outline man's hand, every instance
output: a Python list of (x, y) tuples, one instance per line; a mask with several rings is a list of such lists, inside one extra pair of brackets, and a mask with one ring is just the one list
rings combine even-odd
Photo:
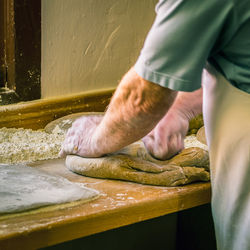
[(161, 160), (165, 160), (170, 158), (181, 151), (184, 147), (184, 139), (187, 133), (189, 125), (189, 122), (187, 118), (177, 113), (173, 113), (170, 108), (169, 111), (149, 134), (142, 139), (146, 148), (150, 154), (156, 158)]
[(179, 92), (176, 99), (174, 103), (167, 113), (150, 133), (142, 139), (145, 145), (145, 146), (150, 154), (156, 158), (163, 160), (168, 159), (176, 154), (181, 151), (184, 147), (184, 139), (188, 131), (189, 123), (190, 120), (202, 112), (202, 89), (189, 93), (187, 92)]
[(77, 119), (72, 125), (72, 127), (68, 130), (65, 141), (63, 143), (61, 150), (59, 154), (60, 157), (66, 156), (68, 154), (75, 154), (87, 157), (98, 157), (102, 155), (98, 153), (98, 146), (96, 142), (95, 141), (95, 131), (102, 119), (102, 116), (85, 116), (87, 117), (82, 117)]

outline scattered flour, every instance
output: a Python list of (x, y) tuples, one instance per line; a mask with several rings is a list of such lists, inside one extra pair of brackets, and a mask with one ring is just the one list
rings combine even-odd
[(0, 128), (0, 163), (4, 163), (8, 164), (13, 163), (20, 163), (29, 162), (48, 159), (58, 158), (58, 154), (60, 150), (62, 142), (64, 141), (65, 136), (65, 132), (56, 126), (52, 133), (50, 134), (42, 130), (35, 130), (19, 128), (20, 129), (12, 128)]
[(67, 120), (63, 120), (62, 123), (62, 127), (66, 125), (72, 125), (72, 120), (68, 119)]
[(197, 140), (196, 136), (193, 133), (192, 135), (186, 136), (186, 138), (184, 140), (184, 147), (187, 148), (194, 147), (198, 147), (208, 151), (208, 146), (204, 144)]

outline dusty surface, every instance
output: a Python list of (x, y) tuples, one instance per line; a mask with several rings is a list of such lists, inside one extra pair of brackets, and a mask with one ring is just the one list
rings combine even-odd
[(51, 159), (58, 158), (58, 154), (65, 136), (64, 132), (56, 127), (51, 134), (47, 133), (43, 130), (20, 129), (10, 128), (0, 128), (0, 163), (10, 164), (11, 163), (20, 163), (31, 162), (39, 160)]

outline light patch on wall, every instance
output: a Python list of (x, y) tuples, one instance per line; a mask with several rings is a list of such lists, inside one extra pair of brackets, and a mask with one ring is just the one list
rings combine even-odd
[(84, 0), (74, 0), (70, 1), (66, 0), (42, 0), (42, 7), (42, 98), (75, 93), (92, 90), (97, 90), (115, 87), (119, 81), (126, 72), (135, 62), (143, 45), (144, 40), (153, 22), (155, 16), (154, 7), (158, 0), (139, 0), (141, 1), (127, 0), (120, 1), (114, 0)]

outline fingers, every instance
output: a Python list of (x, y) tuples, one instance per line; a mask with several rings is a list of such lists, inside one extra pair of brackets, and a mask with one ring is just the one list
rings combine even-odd
[(153, 157), (158, 159), (161, 160), (165, 160), (169, 159), (180, 152), (184, 147), (184, 142), (182, 134), (180, 133), (171, 134), (170, 136), (158, 135), (156, 130), (153, 134), (152, 132), (141, 140), (143, 141), (143, 142), (147, 150)]
[(74, 135), (75, 136), (70, 136), (66, 137), (66, 138), (62, 145), (61, 149), (59, 153), (59, 157), (64, 157), (69, 154), (77, 154), (78, 152), (78, 146), (79, 142), (77, 137)]
[(59, 153), (59, 157), (64, 157), (69, 154), (77, 154), (78, 150), (79, 142), (80, 131), (79, 129), (80, 123), (79, 121), (75, 121), (72, 125), (72, 127), (68, 130), (64, 141), (62, 144), (61, 149)]
[(172, 157), (181, 151), (184, 147), (184, 139), (186, 134), (188, 130), (189, 122), (188, 120), (183, 118), (179, 113), (169, 111), (164, 117), (150, 133), (146, 136), (142, 140), (146, 148), (151, 155), (156, 158), (162, 160), (166, 160)]
[(62, 147), (59, 153), (58, 152), (58, 157), (61, 158), (68, 156), (67, 155), (63, 148)]
[(86, 117), (81, 117), (76, 120), (72, 125), (72, 126), (67, 132), (66, 136), (59, 153), (59, 157), (63, 157), (69, 154), (76, 154), (82, 156), (86, 156), (86, 157), (94, 155), (94, 152), (91, 152), (91, 139), (96, 128), (101, 121), (102, 117), (103, 116), (84, 116)]
[(164, 152), (163, 157), (165, 159), (169, 159), (171, 158), (182, 151), (184, 147), (184, 144), (182, 136), (179, 134), (176, 134), (172, 135), (167, 144), (167, 151)]
[(155, 158), (160, 160), (164, 160), (166, 159), (165, 156), (168, 152), (168, 146), (166, 141), (164, 140), (157, 140), (157, 138), (151, 134), (151, 135), (144, 137), (142, 140), (146, 148), (150, 155), (151, 155)]

